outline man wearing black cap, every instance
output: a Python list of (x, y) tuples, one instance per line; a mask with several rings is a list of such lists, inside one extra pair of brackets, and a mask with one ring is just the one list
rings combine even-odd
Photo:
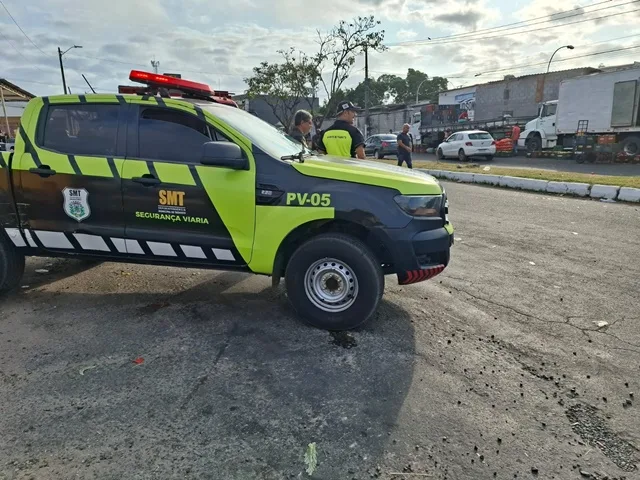
[(337, 110), (337, 119), (334, 124), (325, 130), (318, 143), (319, 149), (327, 154), (341, 157), (365, 159), (364, 144), (364, 138), (361, 132), (353, 124), (356, 114), (359, 109), (352, 103), (348, 101), (344, 101), (339, 104)]

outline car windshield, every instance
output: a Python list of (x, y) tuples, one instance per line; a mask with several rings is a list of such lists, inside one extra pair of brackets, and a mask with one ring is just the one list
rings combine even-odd
[(216, 104), (206, 105), (199, 104), (203, 109), (208, 111), (216, 117), (225, 122), (245, 136), (254, 144), (259, 148), (275, 158), (281, 158), (282, 156), (298, 154), (302, 150), (302, 145), (291, 137), (267, 122), (241, 109), (225, 105)]
[(492, 136), (488, 133), (469, 133), (468, 136), (470, 140), (488, 140), (492, 139)]

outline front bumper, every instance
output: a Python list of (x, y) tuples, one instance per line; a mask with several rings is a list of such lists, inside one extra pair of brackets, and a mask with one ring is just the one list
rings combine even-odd
[(449, 263), (450, 257), (450, 249), (454, 242), (454, 235), (453, 226), (449, 223), (443, 224), (442, 219), (434, 218), (430, 219), (413, 219), (404, 229), (381, 229), (378, 233), (380, 239), (389, 253), (393, 263), (391, 272), (397, 275), (399, 284), (408, 284), (420, 282), (434, 277), (443, 271)]

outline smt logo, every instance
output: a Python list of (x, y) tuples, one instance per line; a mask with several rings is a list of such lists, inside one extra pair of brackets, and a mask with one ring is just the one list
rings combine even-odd
[(84, 220), (90, 216), (91, 210), (88, 201), (89, 192), (83, 188), (70, 188), (68, 187), (63, 190), (64, 204), (64, 211), (71, 218), (80, 222)]

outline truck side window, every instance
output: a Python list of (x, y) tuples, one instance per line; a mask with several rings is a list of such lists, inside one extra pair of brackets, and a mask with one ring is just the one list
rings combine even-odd
[(142, 110), (139, 120), (139, 157), (157, 160), (175, 161), (191, 163), (199, 162), (203, 144), (212, 141), (229, 141), (218, 132), (194, 115), (170, 109), (150, 107)]
[(118, 118), (120, 110), (119, 105), (105, 105), (79, 104), (77, 105), (53, 105), (49, 107), (41, 146), (47, 149), (66, 154), (94, 156), (113, 156), (116, 152), (116, 144), (118, 129)]

